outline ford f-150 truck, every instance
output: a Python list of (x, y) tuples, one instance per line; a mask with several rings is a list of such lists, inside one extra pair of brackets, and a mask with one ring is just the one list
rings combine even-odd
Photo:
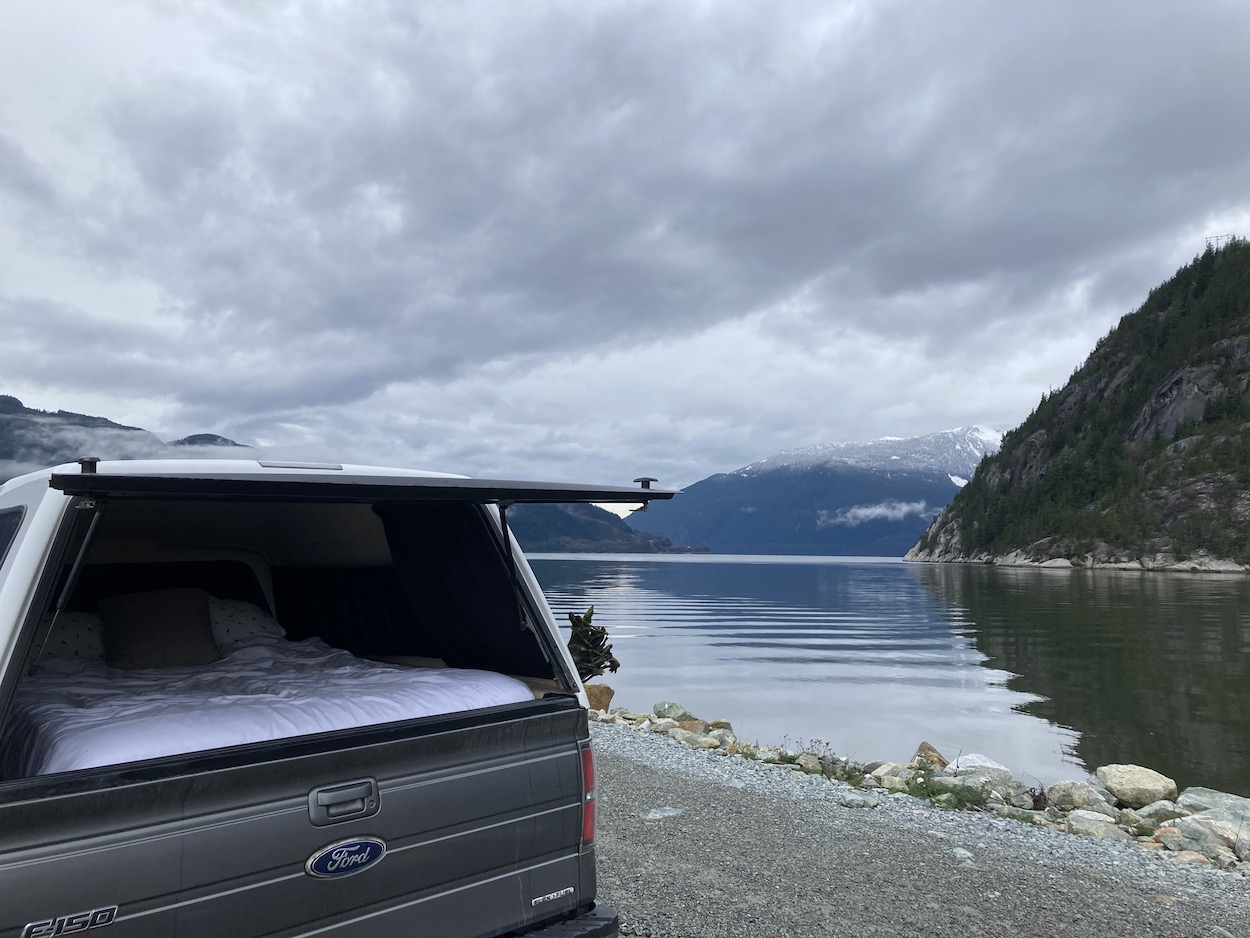
[(93, 938), (248, 938), (252, 936), (616, 936), (617, 914), (596, 899), (594, 844), (595, 785), (584, 692), (554, 619), (506, 524), (510, 504), (542, 502), (636, 502), (672, 496), (660, 490), (494, 481), (358, 466), (231, 460), (112, 461), (86, 460), (11, 480), (0, 488), (0, 936), (39, 938), (90, 932)]

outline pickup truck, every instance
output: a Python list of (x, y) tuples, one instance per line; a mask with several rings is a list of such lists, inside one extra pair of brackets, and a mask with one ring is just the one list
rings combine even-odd
[(45, 938), (91, 931), (103, 938), (249, 938), (253, 936), (513, 936), (583, 938), (618, 934), (617, 913), (596, 899), (594, 835), (595, 782), (584, 691), (551, 612), (506, 523), (510, 504), (543, 502), (639, 502), (673, 495), (661, 490), (483, 480), (371, 467), (241, 460), (102, 461), (87, 459), (10, 480), (0, 488), (0, 937)]

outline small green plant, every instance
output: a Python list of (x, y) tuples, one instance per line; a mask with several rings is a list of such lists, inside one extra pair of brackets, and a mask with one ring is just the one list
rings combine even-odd
[(951, 809), (960, 810), (983, 809), (989, 800), (989, 792), (984, 789), (978, 789), (961, 786), (955, 787), (948, 787), (935, 782), (930, 771), (919, 771), (907, 780), (908, 793), (914, 796)]

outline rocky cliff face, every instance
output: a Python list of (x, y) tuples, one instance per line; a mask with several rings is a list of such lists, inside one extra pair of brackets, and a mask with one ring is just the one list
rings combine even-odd
[(919, 561), (1112, 565), (1136, 568), (1221, 570), (1250, 570), (1250, 245), (1237, 241), (1218, 252), (1209, 250), (1152, 293), (1140, 310), (1128, 315), (1101, 342), (1064, 388), (1047, 396), (1024, 424), (1008, 433), (998, 454), (987, 458), (972, 481), (933, 522), (906, 558)]

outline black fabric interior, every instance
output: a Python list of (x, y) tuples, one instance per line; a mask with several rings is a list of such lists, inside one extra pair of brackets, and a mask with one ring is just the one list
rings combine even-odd
[(408, 654), (443, 658), (451, 667), (470, 667), (532, 677), (554, 676), (533, 632), (521, 628), (516, 594), (498, 545), (476, 506), (456, 503), (417, 503), (374, 506), (385, 527), (394, 565), (388, 568), (281, 568), (274, 571), (275, 600), (280, 621), (294, 639), (315, 636), (359, 655)]
[(273, 571), (275, 599), (280, 622), (294, 641), (314, 637), (358, 655), (403, 654), (443, 657), (444, 645), (422, 628), (401, 590), (394, 568), (337, 568), (305, 567), (301, 568), (278, 568)]
[(272, 613), (252, 568), (240, 561), (192, 561), (188, 562), (159, 562), (124, 564), (89, 564), (82, 567), (67, 607), (73, 611), (96, 612), (101, 599), (133, 593), (176, 588), (199, 588), (218, 598), (247, 600)]
[(476, 504), (421, 502), (377, 505), (374, 509), (383, 522), (393, 561), (393, 567), (274, 567), (271, 572), (276, 609), (271, 609), (251, 567), (240, 561), (213, 561), (87, 565), (82, 568), (68, 607), (75, 611), (97, 611), (100, 599), (137, 592), (187, 587), (198, 587), (219, 598), (247, 600), (272, 613), (294, 641), (314, 636), (357, 655), (415, 655), (443, 658), (449, 666), (477, 668), (516, 675), (548, 678), (555, 675), (533, 631), (521, 628), (517, 594), (499, 543)]

